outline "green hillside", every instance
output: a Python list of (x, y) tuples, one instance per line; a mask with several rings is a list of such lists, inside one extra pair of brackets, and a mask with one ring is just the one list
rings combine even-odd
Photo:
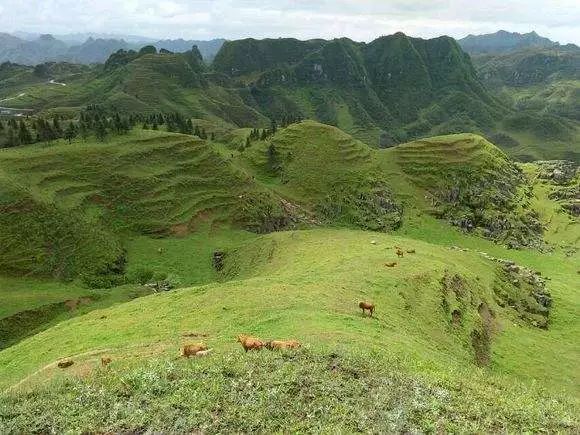
[(537, 212), (530, 207), (530, 187), (523, 176), (521, 169), (516, 165), (499, 149), (481, 137), (467, 134), (429, 138), (398, 146), (392, 150), (402, 170), (409, 175), (412, 182), (424, 190), (430, 213), (438, 217), (448, 219), (453, 224), (467, 231), (475, 231), (489, 238), (499, 241), (513, 247), (528, 246), (541, 247), (543, 229), (538, 217)]
[[(25, 379), (18, 388), (27, 388), (54, 377), (62, 381), (29, 394), (24, 393), (4, 399), (5, 429), (88, 430), (149, 428), (189, 430), (202, 426), (211, 432), (226, 429), (250, 430), (315, 429), (353, 430), (356, 426), (347, 414), (325, 413), (314, 418), (309, 415), (318, 406), (331, 409), (343, 400), (347, 410), (359, 408), (372, 427), (426, 430), (436, 423), (449, 430), (575, 430), (577, 403), (566, 395), (575, 392), (576, 334), (574, 308), (576, 296), (572, 284), (564, 277), (573, 270), (572, 263), (556, 258), (544, 261), (539, 270), (551, 274), (550, 290), (555, 301), (547, 332), (528, 324), (513, 307), (500, 305), (499, 290), (514, 285), (502, 272), (503, 268), (475, 252), (464, 252), (401, 237), (358, 232), (321, 230), (272, 234), (259, 238), (230, 253), (223, 278), (234, 280), (149, 297), (73, 319), (1, 352), (3, 388)], [(305, 344), (297, 356), (245, 355), (233, 338), (242, 331), (266, 338), (297, 338)], [(179, 346), (190, 333), (203, 334), (214, 354), (206, 360), (174, 361)], [(413, 397), (427, 407), (416, 408), (411, 401), (397, 400), (385, 391), (400, 391), (413, 384)], [(407, 254), (394, 269), (385, 268), (384, 262), (396, 259), (393, 245), (416, 249), (416, 254)], [(69, 371), (79, 379), (66, 381), (54, 362), (68, 356), (76, 362)], [(373, 300), (377, 306), (376, 318), (362, 318), (356, 303), (362, 299)], [(252, 410), (261, 408), (266, 392), (273, 405), (287, 410), (253, 416)], [(96, 369), (101, 354), (114, 356), (111, 373)], [(50, 417), (39, 423), (28, 423), (27, 417), (38, 406)], [(177, 412), (170, 404), (186, 391), (196, 391)], [(203, 380), (204, 390), (184, 381), (189, 375)], [(121, 410), (113, 415), (100, 408), (99, 401)], [(532, 254), (518, 255), (524, 263), (537, 263)], [(365, 390), (374, 397), (375, 405), (356, 392)], [(84, 402), (68, 400), (83, 390), (86, 397)], [(234, 385), (251, 380), (251, 387), (239, 391)], [(557, 341), (559, 353), (547, 351)], [(136, 402), (144, 412), (133, 414)], [(391, 413), (393, 408), (404, 414), (400, 418)], [(305, 375), (307, 366), (314, 372), (312, 377)], [(544, 387), (531, 386), (532, 378)], [(517, 294), (526, 288), (511, 287)], [(334, 395), (343, 383), (342, 395)], [(225, 404), (236, 403), (235, 411)], [(332, 394), (324, 400), (323, 390)], [(213, 410), (215, 418), (205, 417)]]
[(533, 47), (519, 49), (506, 53), (495, 53), (474, 55), (473, 60), (479, 76), (486, 87), (508, 106), (515, 108), (515, 113), (504, 118), (498, 128), (501, 133), (490, 138), (497, 138), (497, 144), (501, 146), (513, 156), (523, 161), (563, 158), (578, 162), (580, 157), (577, 150), (580, 143), (580, 118), (578, 110), (580, 74), (580, 49), (572, 44), (564, 46), (554, 45), (550, 47)]
[[(336, 127), (303, 120), (249, 141), (252, 129), (224, 129), (214, 141), (193, 136), (138, 128), (100, 143), (91, 138), (14, 147), (0, 151), (0, 297), (3, 302), (0, 312), (0, 432), (171, 431), (317, 431), (348, 432), (373, 428), (382, 431), (578, 431), (577, 362), (579, 356), (576, 281), (580, 235), (573, 197), (578, 180), (573, 163), (518, 164), (480, 135), (460, 134), (421, 139), (385, 149), (372, 148)], [(299, 351), (244, 353), (234, 338), (243, 332), (267, 339), (299, 339), (303, 345)], [(202, 340), (213, 350), (206, 358), (178, 359), (180, 345)], [(357, 304), (363, 299), (376, 303), (375, 317), (363, 317)], [(56, 367), (66, 357), (75, 361), (67, 370)], [(100, 368), (101, 355), (113, 358), (109, 368)], [(118, 68), (136, 67), (134, 61)]]

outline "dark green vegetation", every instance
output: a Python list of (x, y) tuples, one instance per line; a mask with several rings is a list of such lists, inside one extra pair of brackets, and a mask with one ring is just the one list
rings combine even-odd
[(501, 30), (493, 34), (477, 35), (470, 35), (458, 41), (462, 48), (471, 54), (484, 54), (488, 53), (495, 54), (518, 51), (531, 48), (549, 48), (559, 46), (559, 44), (552, 41), (539, 35), (534, 31), (524, 34)]
[[(268, 127), (272, 119), (279, 121), (285, 118), (309, 118), (338, 127), (374, 147), (385, 147), (417, 138), (450, 133), (475, 132), (492, 139), (498, 137), (498, 145), (521, 160), (537, 158), (565, 158), (577, 160), (574, 149), (578, 141), (578, 122), (553, 113), (545, 114), (535, 109), (523, 112), (502, 94), (491, 94), (480, 81), (486, 72), (477, 73), (469, 57), (452, 38), (444, 37), (427, 40), (412, 38), (398, 32), (366, 44), (345, 39), (301, 41), (292, 39), (227, 41), (221, 48), (211, 66), (204, 65), (198, 49), (176, 55), (163, 49), (158, 54), (152, 45), (135, 52), (120, 51), (110, 56), (105, 65), (81, 74), (53, 74), (52, 78), (68, 86), (56, 86), (32, 79), (33, 70), (18, 66), (4, 66), (6, 79), (1, 84), (12, 108), (30, 109), (42, 115), (58, 113), (65, 116), (81, 110), (84, 106), (97, 104), (111, 110), (126, 113), (178, 112), (210, 123), (217, 130), (239, 127)], [(557, 64), (552, 67), (563, 73), (574, 68), (574, 64)]]
[(578, 125), (580, 118), (580, 48), (572, 44), (563, 46), (532, 34), (523, 35), (498, 32), (493, 35), (485, 35), (459, 41), (463, 48), (471, 54), (480, 78), (487, 88), (493, 93), (507, 106), (513, 108), (515, 112), (506, 116), (498, 127), (501, 133), (490, 136), (491, 140), (505, 149), (520, 160), (529, 161), (545, 158), (564, 158), (578, 162), (580, 158), (578, 151), (579, 146)]

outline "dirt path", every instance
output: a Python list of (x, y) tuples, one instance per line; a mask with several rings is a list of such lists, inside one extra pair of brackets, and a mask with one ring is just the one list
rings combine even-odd
[(26, 95), (26, 93), (20, 93), (20, 94), (14, 97), (7, 98), (3, 99), (0, 100), (0, 103), (7, 101), (15, 100), (16, 99), (22, 97)]
[(52, 84), (63, 86), (68, 86), (64, 83), (60, 82), (56, 82), (55, 79), (52, 79), (47, 83)]

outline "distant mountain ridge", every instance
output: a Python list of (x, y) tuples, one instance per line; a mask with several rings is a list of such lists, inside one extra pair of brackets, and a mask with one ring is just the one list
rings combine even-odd
[(549, 39), (539, 35), (534, 31), (522, 34), (515, 32), (510, 32), (503, 30), (490, 34), (476, 35), (471, 34), (464, 38), (457, 40), (464, 50), (471, 54), (497, 54), (510, 52), (528, 48), (547, 48), (560, 46), (560, 44)]
[[(0, 63), (9, 62), (27, 65), (35, 65), (47, 62), (59, 62), (63, 61), (83, 64), (104, 63), (111, 54), (121, 49), (127, 50), (131, 49), (137, 50), (147, 45), (153, 45), (158, 49), (164, 49), (176, 52), (185, 52), (190, 50), (193, 45), (197, 46), (205, 61), (210, 62), (225, 41), (224, 39), (214, 39), (209, 41), (189, 40), (178, 39), (174, 40), (162, 40), (156, 41), (149, 38), (144, 38), (140, 41), (134, 36), (128, 36), (127, 39), (88, 34), (70, 35), (61, 39), (48, 34), (44, 35), (22, 34), (18, 36), (0, 32)], [(79, 42), (79, 38), (87, 36), (84, 42)]]

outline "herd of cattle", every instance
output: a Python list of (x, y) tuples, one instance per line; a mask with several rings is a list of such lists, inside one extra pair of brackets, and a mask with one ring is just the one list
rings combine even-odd
[[(244, 334), (240, 334), (236, 339), (241, 345), (245, 352), (259, 350), (265, 348), (271, 350), (291, 350), (301, 348), (301, 343), (296, 340), (274, 340), (266, 341)], [(192, 344), (186, 344), (181, 347), (181, 357), (188, 358), (194, 356), (206, 356), (213, 350), (208, 348), (204, 342)], [(362, 311), (364, 317), (367, 310), (371, 318), (375, 310), (375, 304), (367, 301), (361, 301), (358, 306)], [(70, 359), (61, 361), (56, 365), (60, 368), (67, 368), (75, 363)], [(104, 367), (108, 366), (113, 360), (109, 357), (101, 357), (101, 365)], [(399, 247), (395, 245), (395, 253), (400, 258), (404, 256), (405, 252)], [(398, 264), (395, 262), (384, 263), (388, 267), (394, 267)], [(415, 254), (415, 249), (405, 251), (410, 254)]]

